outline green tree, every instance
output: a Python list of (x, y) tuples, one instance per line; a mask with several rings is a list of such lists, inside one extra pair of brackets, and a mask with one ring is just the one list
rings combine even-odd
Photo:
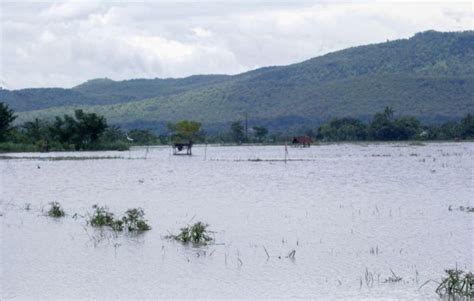
[(244, 131), (244, 127), (241, 120), (232, 123), (230, 127), (231, 131), (231, 134), (233, 141), (239, 144), (241, 144), (244, 140), (245, 136)]
[(67, 148), (71, 145), (77, 150), (93, 148), (98, 141), (100, 137), (107, 127), (106, 119), (105, 118), (94, 113), (85, 113), (81, 110), (76, 110), (74, 116), (64, 115), (63, 118), (57, 116), (51, 128), (51, 132), (54, 139), (62, 144)]
[(254, 134), (257, 139), (257, 141), (262, 142), (263, 142), (266, 137), (266, 136), (268, 133), (268, 129), (263, 126), (254, 126), (253, 129), (255, 132), (255, 134)]
[(132, 139), (134, 144), (145, 145), (150, 145), (155, 144), (158, 142), (158, 138), (151, 130), (147, 129), (148, 130), (133, 129), (128, 132), (128, 137)]
[(318, 138), (328, 141), (352, 141), (365, 140), (367, 137), (367, 126), (360, 121), (354, 118), (347, 117), (343, 118), (337, 118), (333, 119), (328, 123), (319, 128), (318, 133)]
[(185, 141), (191, 143), (192, 143), (196, 140), (203, 138), (204, 134), (201, 130), (201, 123), (194, 121), (187, 120), (183, 120), (173, 124), (168, 124), (168, 128), (170, 131), (173, 142), (181, 142)]
[(81, 148), (87, 149), (95, 143), (96, 143), (101, 135), (107, 127), (107, 123), (105, 117), (98, 115), (94, 113), (84, 113), (83, 110), (76, 110), (75, 113), (77, 132), (77, 136), (76, 145), (79, 145), (80, 150)]
[(395, 120), (394, 123), (396, 130), (396, 140), (405, 140), (414, 139), (418, 137), (422, 130), (420, 123), (416, 118), (412, 117), (402, 117), (400, 118)]
[(386, 107), (383, 112), (379, 112), (375, 114), (369, 130), (371, 138), (375, 140), (396, 140), (397, 133), (397, 129), (392, 120), (393, 114), (393, 109)]
[(101, 140), (102, 141), (106, 143), (111, 143), (120, 141), (124, 142), (126, 141), (126, 137), (125, 133), (121, 130), (119, 126), (113, 125), (106, 128), (102, 135)]
[(460, 125), (460, 134), (461, 138), (466, 139), (470, 138), (474, 138), (474, 116), (470, 114), (467, 114), (466, 117), (461, 120)]
[(31, 121), (25, 122), (22, 126), (24, 132), (30, 143), (36, 143), (39, 141), (47, 141), (50, 139), (49, 134), (49, 124), (45, 121), (37, 118), (33, 121)]
[(16, 118), (17, 116), (14, 115), (14, 111), (7, 106), (9, 105), (2, 103), (4, 102), (0, 102), (0, 142), (1, 142), (5, 141), (8, 134), (12, 128), (11, 126), (13, 122)]

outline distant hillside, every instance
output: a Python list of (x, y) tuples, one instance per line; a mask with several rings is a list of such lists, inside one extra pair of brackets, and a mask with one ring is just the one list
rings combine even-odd
[(181, 93), (186, 91), (222, 81), (229, 77), (225, 75), (197, 75), (179, 79), (134, 79), (117, 82), (109, 79), (98, 79), (89, 81), (71, 89), (89, 97), (97, 99), (104, 103), (110, 104), (127, 102), (162, 96), (166, 96)]
[[(430, 31), (417, 34), (413, 38), (351, 48), (287, 66), (263, 68), (233, 76), (197, 76), (181, 79), (134, 80), (118, 82), (107, 80), (93, 80), (67, 91), (76, 93), (77, 101), (58, 101), (58, 105), (45, 110), (35, 110), (39, 107), (22, 108), (21, 111), (34, 110), (20, 114), (20, 121), (40, 116), (46, 117), (71, 111), (75, 108), (82, 107), (105, 115), (110, 122), (127, 126), (153, 127), (184, 118), (202, 121), (209, 128), (221, 128), (233, 120), (241, 119), (246, 112), (252, 122), (276, 128), (315, 126), (333, 117), (350, 116), (365, 119), (386, 106), (391, 106), (398, 115), (412, 115), (429, 122), (435, 122), (458, 119), (468, 113), (474, 113), (474, 31), (448, 33)], [(16, 99), (7, 98), (6, 102), (15, 108)], [(14, 94), (24, 90), (6, 92)]]
[(203, 86), (221, 81), (229, 77), (225, 75), (197, 75), (181, 79), (136, 79), (121, 81), (115, 81), (108, 79), (96, 79), (88, 81), (71, 89), (53, 88), (24, 89), (11, 91), (0, 88), (0, 101), (5, 102), (16, 111), (29, 111), (61, 106), (76, 105), (101, 105), (121, 103), (180, 93)]

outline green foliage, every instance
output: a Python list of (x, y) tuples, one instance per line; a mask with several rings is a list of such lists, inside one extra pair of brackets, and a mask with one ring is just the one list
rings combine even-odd
[(241, 121), (240, 120), (238, 121), (234, 121), (231, 125), (230, 127), (231, 133), (232, 138), (235, 143), (241, 144), (244, 140), (245, 139), (244, 126), (243, 126)]
[(0, 143), (0, 151), (47, 151), (82, 150), (125, 150), (129, 149), (129, 144), (125, 138), (125, 134), (119, 128), (115, 126), (108, 128), (105, 118), (94, 113), (85, 113), (81, 110), (76, 110), (74, 118), (65, 114), (63, 118), (57, 116), (53, 122), (36, 118), (32, 121), (25, 122), (22, 126), (8, 130), (8, 142), (4, 143)]
[(447, 273), (447, 277), (444, 278), (436, 290), (436, 292), (440, 297), (457, 298), (469, 298), (474, 297), (474, 277), (473, 273), (469, 272), (464, 273), (462, 270), (454, 270), (450, 269), (445, 271)]
[(474, 137), (474, 116), (470, 114), (467, 114), (466, 117), (461, 120), (459, 127), (460, 137), (464, 139), (473, 139)]
[(191, 226), (189, 224), (188, 226), (180, 229), (181, 230), (180, 234), (176, 235), (169, 236), (169, 238), (179, 241), (185, 244), (191, 243), (194, 245), (205, 245), (209, 242), (213, 240), (213, 239), (209, 234), (207, 230), (208, 225), (201, 222), (198, 222)]
[(107, 127), (102, 134), (101, 138), (101, 142), (105, 143), (122, 142), (126, 142), (126, 134), (117, 126), (116, 125), (112, 125)]
[(11, 129), (11, 126), (13, 122), (16, 118), (12, 109), (9, 108), (8, 104), (6, 104), (2, 102), (0, 102), (0, 142), (4, 142), (8, 134)]
[(345, 118), (334, 118), (328, 123), (319, 128), (318, 132), (317, 137), (323, 140), (330, 141), (358, 141), (367, 139), (367, 126), (360, 121), (354, 118), (347, 117)]
[(268, 133), (268, 129), (266, 127), (262, 126), (255, 126), (251, 128), (255, 131), (254, 135), (258, 142), (263, 142), (265, 139)]
[(4, 143), (0, 143), (0, 152), (36, 152), (38, 149), (36, 145), (31, 144), (19, 143), (10, 142), (6, 142)]
[(134, 209), (129, 209), (125, 212), (125, 216), (121, 219), (128, 230), (129, 231), (146, 231), (151, 229), (151, 227), (147, 224), (145, 219), (144, 218), (144, 213), (143, 209), (139, 208), (132, 208)]
[(97, 142), (101, 134), (103, 133), (107, 126), (105, 118), (94, 113), (84, 113), (83, 110), (76, 110), (74, 113), (74, 118), (70, 116), (66, 115), (62, 118), (57, 116), (53, 125), (52, 131), (56, 136), (56, 138), (64, 144), (73, 144), (76, 150), (90, 149), (93, 144)]
[(175, 142), (192, 142), (200, 138), (202, 138), (203, 134), (201, 131), (201, 123), (194, 121), (187, 120), (183, 120), (174, 124), (172, 123), (168, 124), (168, 128), (171, 133), (172, 141)]
[(50, 208), (48, 211), (48, 216), (57, 218), (62, 217), (66, 214), (65, 213), (58, 202), (51, 202), (50, 204)]
[(383, 112), (376, 113), (370, 126), (370, 136), (375, 140), (380, 140), (384, 141), (391, 140), (403, 140), (416, 139), (421, 130), (420, 122), (416, 118), (412, 117), (404, 117), (397, 119), (393, 120), (393, 109), (387, 106)]
[(421, 139), (422, 128), (419, 121), (413, 117), (401, 117), (397, 119), (393, 118), (394, 110), (387, 106), (384, 111), (376, 113), (373, 118), (371, 124), (367, 126), (357, 119), (348, 117), (344, 118), (336, 118), (332, 120), (327, 124), (321, 126), (318, 130), (317, 138), (328, 141), (349, 141), (372, 140), (380, 141), (403, 140)]
[[(100, 207), (96, 204), (91, 207), (94, 209), (93, 213), (89, 217), (88, 223), (92, 226), (97, 227), (108, 226), (114, 229), (115, 228), (120, 224), (119, 222), (115, 222), (114, 215), (113, 213), (109, 212), (107, 207)], [(118, 231), (120, 231), (124, 228), (118, 228)]]
[(122, 218), (115, 218), (113, 213), (109, 212), (107, 207), (100, 207), (97, 205), (93, 205), (94, 212), (89, 217), (88, 223), (94, 227), (108, 227), (115, 231), (122, 231), (126, 228), (129, 232), (136, 231), (140, 232), (150, 230), (151, 228), (146, 222), (144, 218), (144, 213), (143, 209), (139, 208), (128, 209), (125, 214)]
[(132, 139), (133, 139), (133, 143), (137, 145), (153, 145), (158, 143), (159, 142), (158, 138), (151, 130), (147, 130), (133, 129), (128, 132), (128, 137)]

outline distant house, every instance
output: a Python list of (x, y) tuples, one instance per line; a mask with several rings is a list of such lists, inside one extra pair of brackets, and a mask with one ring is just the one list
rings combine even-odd
[(309, 147), (310, 147), (311, 143), (313, 142), (311, 137), (309, 136), (297, 136), (293, 137), (292, 143), (294, 146)]

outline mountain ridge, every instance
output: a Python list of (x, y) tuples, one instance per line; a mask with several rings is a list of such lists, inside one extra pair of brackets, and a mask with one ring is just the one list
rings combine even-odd
[[(349, 48), (330, 53), (291, 65), (265, 67), (235, 75), (198, 75), (177, 79), (135, 79), (124, 81), (114, 81), (107, 79), (96, 79), (63, 91), (67, 97), (69, 92), (73, 100), (41, 109), (19, 111), (19, 121), (28, 120), (36, 116), (49, 117), (55, 114), (70, 112), (78, 107), (104, 114), (112, 123), (121, 125), (136, 124), (161, 125), (184, 118), (198, 120), (206, 124), (222, 127), (233, 120), (241, 119), (246, 112), (254, 122), (277, 127), (314, 126), (333, 117), (351, 116), (364, 119), (386, 106), (392, 106), (397, 114), (414, 116), (430, 122), (454, 120), (474, 111), (474, 31), (450, 32), (429, 31), (416, 34), (412, 38)], [(6, 101), (14, 110), (16, 103)], [(5, 93), (0, 90), (0, 102)], [(287, 119), (293, 122), (275, 122)]]

